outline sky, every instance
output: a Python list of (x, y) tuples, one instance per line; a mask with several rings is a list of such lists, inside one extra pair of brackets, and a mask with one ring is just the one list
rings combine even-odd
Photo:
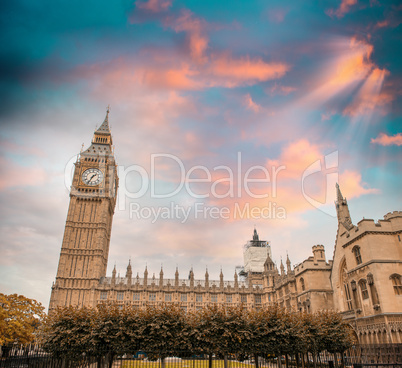
[(401, 210), (402, 86), (402, 6), (397, 2), (342, 0), (309, 2), (248, 0), (214, 1), (147, 0), (87, 1), (18, 0), (0, 3), (0, 101), (0, 292), (23, 294), (48, 306), (51, 286), (56, 274), (69, 200), (72, 167), (80, 151), (89, 147), (95, 129), (104, 121), (107, 105), (121, 184), (113, 224), (107, 275), (115, 267), (123, 277), (130, 258), (134, 273), (142, 276), (145, 268), (157, 277), (162, 266), (165, 278), (173, 278), (176, 266), (184, 279), (192, 266), (196, 279), (203, 279), (207, 267), (211, 279), (217, 279), (222, 269), (225, 280), (233, 280), (236, 265), (243, 265), (243, 248), (256, 227), (261, 239), (270, 241), (273, 259), (278, 264), (288, 256), (294, 265), (310, 256), (312, 245), (324, 244), (327, 259), (332, 259), (337, 227), (334, 203), (336, 182), (347, 200), (354, 225), (364, 217), (379, 220), (388, 212)]

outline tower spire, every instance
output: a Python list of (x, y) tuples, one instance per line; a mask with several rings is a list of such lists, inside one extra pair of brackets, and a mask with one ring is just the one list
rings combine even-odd
[(292, 271), (291, 268), (291, 262), (287, 253), (287, 258), (286, 262), (287, 266), (287, 273), (290, 273)]
[(283, 264), (282, 257), (281, 258), (281, 266), (280, 264), (281, 275), (284, 275), (285, 273), (285, 269)]
[(253, 241), (259, 241), (259, 236), (255, 227), (254, 226)]
[(105, 118), (103, 122), (100, 126), (96, 131), (96, 132), (101, 133), (105, 133), (110, 134), (109, 120), (107, 119), (109, 118), (110, 106), (108, 105)]
[(347, 231), (353, 228), (353, 224), (352, 223), (346, 198), (343, 197), (338, 182), (336, 185), (337, 197), (337, 199), (335, 203), (336, 207), (337, 215), (338, 219), (338, 223), (343, 225)]
[(340, 203), (343, 201), (343, 197), (338, 183), (336, 183), (337, 197), (337, 202)]

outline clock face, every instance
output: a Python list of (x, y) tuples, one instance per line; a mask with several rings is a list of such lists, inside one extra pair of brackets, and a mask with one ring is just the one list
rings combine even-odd
[(100, 184), (103, 180), (103, 174), (101, 170), (95, 168), (92, 168), (85, 170), (82, 175), (82, 181), (86, 184), (91, 186), (95, 186)]

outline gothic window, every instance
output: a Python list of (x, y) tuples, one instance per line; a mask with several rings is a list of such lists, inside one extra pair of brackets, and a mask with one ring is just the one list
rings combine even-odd
[(133, 301), (139, 301), (140, 299), (140, 294), (138, 293), (134, 293), (133, 296)]
[(101, 291), (100, 296), (100, 300), (107, 300), (107, 291)]
[(402, 279), (401, 275), (397, 274), (394, 274), (390, 276), (390, 280), (391, 279), (395, 294), (398, 295), (402, 295)]
[(241, 296), (241, 302), (243, 303), (247, 303), (247, 295), (243, 294)]
[(156, 299), (156, 294), (154, 293), (150, 293), (149, 296), (149, 301), (155, 301)]
[(187, 294), (181, 294), (181, 301), (183, 302), (187, 302)]
[(124, 292), (117, 292), (117, 299), (118, 301), (122, 301), (124, 298)]
[(306, 290), (305, 289), (305, 283), (303, 278), (300, 278), (300, 282), (302, 291)]
[(361, 291), (363, 301), (364, 300), (369, 298), (368, 288), (367, 290), (367, 284), (366, 280), (360, 280), (359, 283)]
[(165, 301), (170, 302), (172, 300), (172, 296), (169, 292), (168, 294), (165, 294)]
[(211, 302), (213, 303), (217, 303), (217, 295), (216, 294), (212, 294), (211, 297)]
[(257, 304), (261, 304), (261, 295), (255, 295), (255, 303)]
[(232, 295), (230, 294), (226, 296), (226, 303), (232, 303)]
[(357, 244), (352, 250), (353, 254), (354, 253), (357, 265), (361, 264), (362, 263), (362, 259), (361, 255), (360, 248)]
[(348, 283), (345, 283), (344, 286), (345, 290), (346, 302), (348, 310), (352, 310), (353, 308), (352, 302), (351, 295)]
[(196, 302), (202, 302), (202, 294), (196, 294)]

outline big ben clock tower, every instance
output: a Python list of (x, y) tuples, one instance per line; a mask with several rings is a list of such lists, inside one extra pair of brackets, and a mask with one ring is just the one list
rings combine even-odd
[(101, 278), (106, 276), (106, 271), (111, 233), (112, 222), (116, 201), (116, 194), (118, 186), (118, 180), (115, 160), (112, 145), (112, 138), (109, 126), (109, 107), (105, 119), (99, 128), (95, 131), (90, 147), (81, 153), (76, 162), (70, 194), (70, 201), (56, 278), (51, 294), (49, 311), (59, 306), (95, 306), (95, 289)]

